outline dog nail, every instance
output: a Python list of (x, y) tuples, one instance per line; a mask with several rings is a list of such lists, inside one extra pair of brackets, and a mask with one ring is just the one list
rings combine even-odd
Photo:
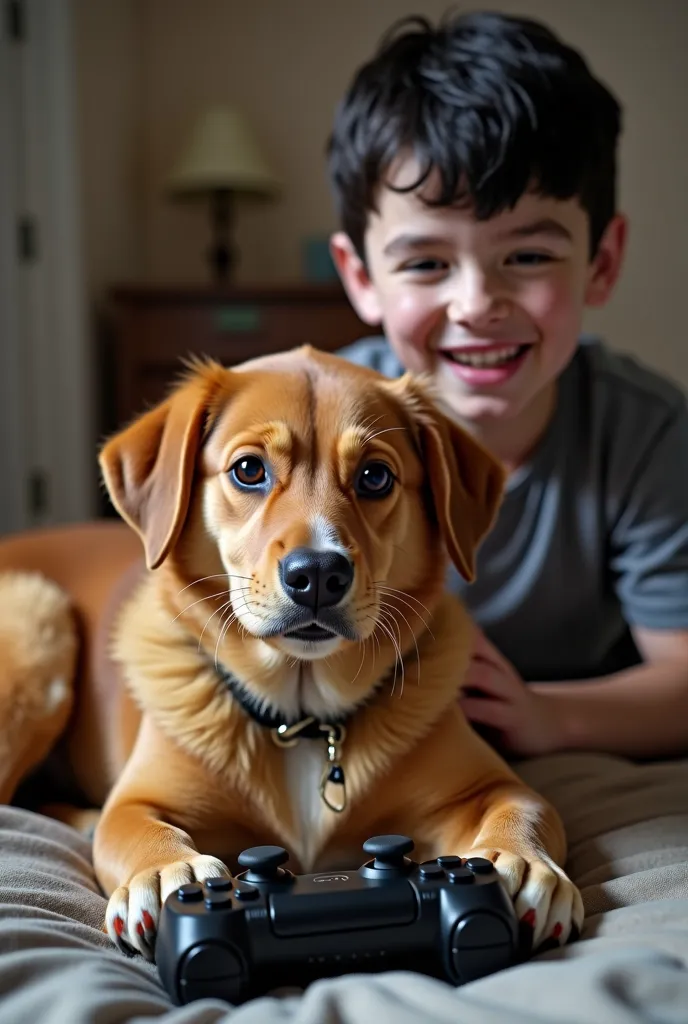
[(562, 923), (557, 923), (554, 927), (552, 933), (552, 938), (558, 940), (562, 934), (563, 928)]
[(143, 910), (142, 914), (143, 924), (146, 930), (151, 931), (154, 927), (154, 922), (152, 917), (147, 910)]
[(521, 923), (526, 925), (534, 929), (536, 920), (536, 912), (534, 908), (531, 908), (525, 913), (521, 919)]
[(114, 918), (113, 925), (115, 932), (118, 937), (122, 935), (124, 928), (124, 920), (118, 916)]
[(144, 927), (142, 923), (138, 922), (136, 926), (136, 931), (140, 938), (144, 938)]
[(571, 942), (577, 941), (580, 937), (580, 931), (578, 927), (573, 923), (571, 930), (568, 941)]
[(537, 949), (537, 953), (541, 954), (550, 952), (559, 948), (559, 944), (557, 940), (551, 937), (541, 943)]

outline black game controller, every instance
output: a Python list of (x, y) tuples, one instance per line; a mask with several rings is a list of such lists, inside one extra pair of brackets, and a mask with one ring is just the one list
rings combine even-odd
[(517, 958), (518, 925), (513, 905), (491, 862), (480, 857), (462, 861), (458, 856), (443, 856), (419, 865), (406, 856), (413, 850), (413, 840), (403, 836), (390, 835), (371, 838), (362, 847), (373, 858), (358, 869), (295, 876), (281, 866), (289, 859), (283, 848), (268, 845), (243, 851), (238, 861), (245, 870), (233, 880), (213, 877), (204, 884), (186, 884), (168, 897), (162, 909), (155, 953), (161, 980), (175, 1002), (182, 1005), (202, 997), (217, 997), (236, 1004), (284, 985), (304, 987), (314, 979), (355, 972), (410, 969), (460, 985), (514, 964)]

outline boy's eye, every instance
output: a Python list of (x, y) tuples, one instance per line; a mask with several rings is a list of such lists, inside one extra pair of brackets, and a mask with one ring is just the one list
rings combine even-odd
[(522, 266), (536, 266), (551, 262), (555, 259), (549, 254), (543, 252), (531, 251), (523, 251), (512, 254), (507, 260), (507, 264)]
[(447, 262), (443, 260), (431, 258), (423, 258), (410, 261), (404, 264), (401, 270), (423, 273), (431, 273), (441, 271), (447, 269)]

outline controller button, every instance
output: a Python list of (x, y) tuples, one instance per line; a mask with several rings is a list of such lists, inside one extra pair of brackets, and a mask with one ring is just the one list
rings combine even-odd
[(430, 862), (430, 863), (420, 865), (419, 871), (422, 879), (438, 879), (444, 877), (444, 873), (443, 869), (439, 864)]
[(231, 905), (231, 894), (227, 891), (216, 891), (210, 890), (205, 897), (205, 906), (210, 910), (221, 909)]
[(249, 901), (257, 898), (260, 894), (258, 889), (253, 885), (239, 881), (236, 881), (233, 894), (236, 899), (240, 901)]
[(480, 857), (474, 857), (466, 860), (466, 865), (470, 870), (476, 874), (491, 874), (494, 870), (494, 864), (488, 859)]
[(205, 885), (208, 890), (215, 891), (225, 891), (231, 888), (233, 883), (231, 878), (221, 876), (209, 878), (205, 881)]
[(180, 886), (177, 892), (178, 899), (182, 902), (187, 902), (200, 901), (203, 897), (203, 893), (201, 885), (197, 883), (191, 883)]
[(466, 867), (459, 867), (447, 870), (447, 877), (450, 883), (461, 885), (472, 884), (474, 881), (474, 874)]
[(445, 869), (454, 868), (462, 867), (462, 861), (461, 857), (453, 855), (445, 855), (437, 858), (438, 863)]

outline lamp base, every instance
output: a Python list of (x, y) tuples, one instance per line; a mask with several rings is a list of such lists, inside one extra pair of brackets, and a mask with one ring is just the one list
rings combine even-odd
[(232, 191), (228, 189), (215, 189), (211, 195), (211, 225), (213, 237), (213, 241), (208, 253), (208, 260), (214, 282), (219, 285), (226, 285), (230, 280), (238, 264), (238, 251), (231, 243), (231, 233), (233, 225), (234, 203), (234, 197)]

